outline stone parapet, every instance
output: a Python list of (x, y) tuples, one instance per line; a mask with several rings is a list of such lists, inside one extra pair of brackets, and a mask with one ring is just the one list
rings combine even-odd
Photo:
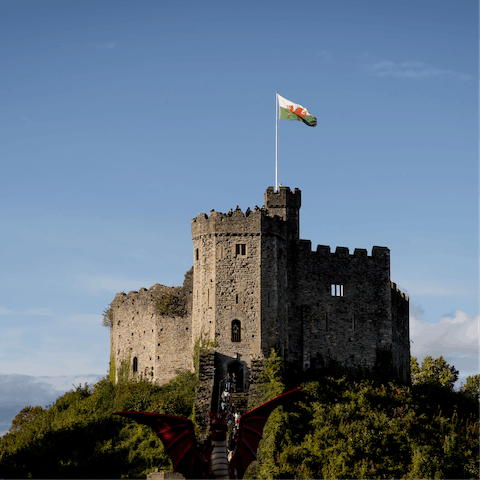
[(155, 471), (147, 474), (147, 480), (181, 480), (186, 478), (180, 473), (178, 472), (160, 470), (156, 467)]
[(206, 438), (210, 423), (209, 412), (213, 411), (212, 406), (214, 386), (215, 364), (215, 351), (210, 351), (208, 352), (200, 352), (199, 357), (199, 383), (196, 391), (195, 402), (196, 421), (201, 431), (201, 435), (203, 439)]

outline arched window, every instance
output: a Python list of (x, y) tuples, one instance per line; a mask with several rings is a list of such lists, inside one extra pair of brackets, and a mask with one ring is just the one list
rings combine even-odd
[(134, 357), (133, 362), (133, 372), (137, 372), (138, 370), (138, 361), (137, 357)]
[(238, 320), (233, 320), (232, 323), (232, 342), (241, 342), (241, 322)]

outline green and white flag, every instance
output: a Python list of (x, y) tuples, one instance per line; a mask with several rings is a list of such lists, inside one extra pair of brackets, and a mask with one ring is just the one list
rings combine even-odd
[(303, 121), (307, 125), (313, 127), (317, 126), (317, 121), (315, 117), (313, 117), (307, 109), (302, 106), (289, 101), (278, 94), (279, 107), (280, 113), (279, 118), (285, 120), (292, 120)]

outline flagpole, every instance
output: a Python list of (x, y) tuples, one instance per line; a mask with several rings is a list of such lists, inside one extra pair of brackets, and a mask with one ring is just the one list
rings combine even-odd
[(276, 93), (276, 151), (275, 172), (275, 192), (279, 191), (278, 190), (278, 90)]

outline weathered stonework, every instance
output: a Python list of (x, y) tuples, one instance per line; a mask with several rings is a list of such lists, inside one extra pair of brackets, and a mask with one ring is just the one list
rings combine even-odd
[(214, 365), (215, 353), (211, 351), (206, 353), (200, 353), (199, 358), (199, 370), (198, 374), (199, 378), (199, 385), (196, 391), (195, 404), (196, 420), (200, 428), (201, 434), (205, 435), (209, 427), (209, 412), (216, 410), (212, 407), (212, 403), (214, 388), (214, 378), (215, 370)]
[(160, 385), (166, 383), (176, 376), (178, 370), (186, 369), (193, 371), (191, 314), (191, 297), (192, 271), (186, 273), (184, 287), (168, 287), (156, 284), (149, 289), (141, 288), (138, 292), (132, 291), (127, 294), (123, 293), (117, 294), (111, 305), (113, 316), (111, 334), (111, 354), (115, 360), (116, 376), (117, 381), (122, 362), (128, 362), (130, 375), (142, 375)]
[[(312, 251), (311, 241), (299, 239), (300, 190), (281, 186), (277, 193), (270, 186), (265, 193), (264, 206), (244, 213), (238, 208), (226, 214), (213, 211), (208, 215), (201, 213), (191, 221), (194, 268), (187, 274), (183, 287), (167, 287), (160, 285), (134, 292), (117, 294), (113, 303), (112, 352), (117, 370), (123, 360), (129, 362), (131, 372), (136, 358), (137, 374), (142, 373), (158, 384), (163, 384), (175, 376), (179, 369), (193, 370), (193, 352), (195, 343), (201, 336), (216, 343), (214, 359), (214, 396), (227, 373), (236, 373), (238, 392), (249, 392), (253, 380), (252, 367), (269, 353), (271, 347), (277, 347), (283, 359), (285, 370), (292, 375), (315, 371), (333, 361), (350, 369), (364, 369), (383, 368), (404, 382), (409, 381), (410, 351), (408, 318), (409, 300), (390, 280), (390, 250), (385, 247), (374, 246), (370, 256), (365, 249), (357, 249), (351, 254), (347, 248), (337, 247), (333, 253), (328, 246), (319, 246)], [(177, 301), (169, 305), (169, 295)]]

